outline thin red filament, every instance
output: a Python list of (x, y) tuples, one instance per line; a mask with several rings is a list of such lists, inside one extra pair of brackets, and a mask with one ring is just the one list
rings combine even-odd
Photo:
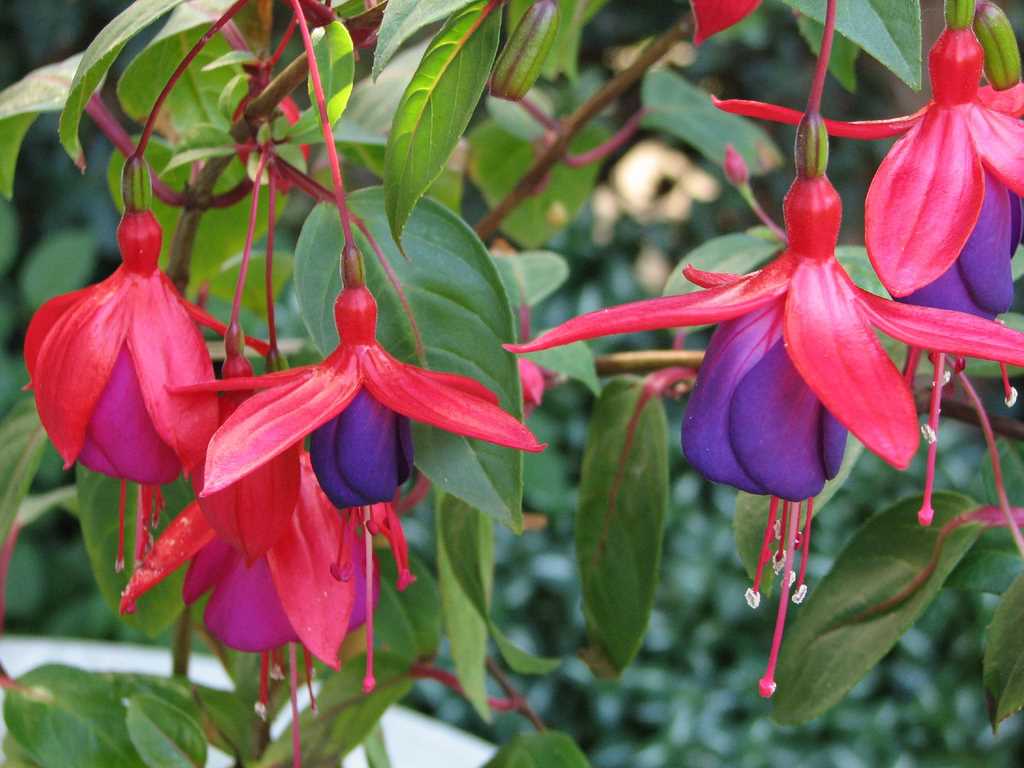
[(930, 400), (929, 421), (927, 426), (924, 430), (925, 438), (929, 444), (928, 449), (924, 490), (923, 494), (922, 505), (918, 513), (919, 525), (926, 526), (931, 525), (934, 515), (932, 500), (937, 454), (939, 421), (940, 415), (942, 391), (944, 386), (945, 366), (945, 353), (936, 353), (932, 355), (933, 371), (933, 379)]
[(124, 570), (125, 519), (126, 505), (127, 483), (126, 479), (121, 479), (120, 484), (119, 509), (119, 521), (118, 544), (117, 556), (115, 562), (115, 572), (119, 573)]
[(291, 732), (293, 752), (293, 768), (301, 768), (301, 738), (300, 721), (297, 700), (298, 677), (295, 644), (289, 642), (289, 663), (290, 673), (289, 677), (290, 687), (290, 698), (292, 721), (292, 728)]
[(785, 533), (785, 557), (781, 583), (779, 604), (769, 659), (765, 672), (759, 682), (759, 689), (760, 695), (766, 698), (772, 696), (776, 688), (774, 677), (786, 619), (793, 569), (793, 562), (799, 515), (797, 510), (790, 509), (794, 502), (786, 502), (784, 513), (788, 523)]
[(369, 525), (371, 521), (371, 509), (367, 506), (364, 510), (364, 522), (366, 526), (365, 537), (365, 556), (366, 622), (366, 671), (363, 683), (363, 689), (365, 693), (370, 693), (375, 689), (376, 683), (374, 672), (374, 616), (373, 593), (374, 582), (373, 578), (374, 570), (373, 537), (369, 530)]
[(766, 525), (753, 585), (753, 593), (759, 597), (763, 570), (770, 557), (771, 551), (771, 542), (777, 517), (778, 509), (780, 502), (779, 497), (772, 497), (770, 504), (768, 517)]

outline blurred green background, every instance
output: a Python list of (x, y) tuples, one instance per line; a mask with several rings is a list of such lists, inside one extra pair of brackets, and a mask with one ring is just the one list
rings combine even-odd
[[(1024, 744), (1019, 718), (1008, 722), (993, 736), (987, 721), (981, 678), (982, 639), (996, 596), (947, 589), (891, 654), (838, 707), (808, 726), (787, 729), (773, 724), (755, 688), (769, 648), (775, 606), (752, 612), (742, 598), (746, 583), (731, 529), (734, 492), (705, 483), (683, 463), (677, 443), (682, 404), (671, 403), (673, 478), (661, 583), (643, 651), (620, 681), (598, 681), (574, 655), (585, 641), (571, 525), (591, 395), (572, 383), (549, 392), (530, 424), (551, 449), (527, 460), (527, 507), (548, 517), (548, 527), (516, 537), (503, 530), (498, 535), (495, 600), (497, 621), (524, 647), (569, 659), (553, 676), (522, 681), (530, 700), (548, 724), (573, 734), (598, 768), (684, 766), (1008, 766), (1021, 764)], [(7, 409), (26, 380), (20, 353), (25, 325), (42, 300), (107, 275), (118, 263), (113, 241), (117, 215), (105, 182), (109, 145), (86, 118), (82, 137), (90, 165), (82, 176), (57, 144), (55, 115), (43, 115), (29, 132), (18, 165), (13, 204), (0, 200), (0, 412)], [(534, 317), (534, 327), (545, 328), (581, 311), (657, 293), (672, 265), (707, 238), (752, 226), (755, 220), (715, 166), (652, 132), (637, 138), (685, 155), (684, 202), (664, 216), (608, 212), (620, 152), (604, 164), (602, 190), (548, 247), (569, 259), (573, 277)], [(74, 517), (58, 511), (22, 531), (10, 568), (5, 626), (7, 632), (149, 642), (111, 615), (96, 590)], [(684, 44), (672, 56), (686, 78), (723, 97), (757, 98), (796, 106), (803, 102), (810, 76), (810, 55), (789, 12), (771, 2), (752, 19), (696, 51)], [(0, 19), (0, 88), (31, 70), (80, 50), (125, 3), (112, 0), (6, 0)], [(849, 535), (868, 516), (921, 488), (921, 459), (902, 476), (869, 456), (816, 524), (809, 578), (820, 578)], [(686, 8), (682, 2), (612, 0), (586, 29), (580, 90), (605, 78), (618, 48), (658, 32)], [(911, 111), (922, 100), (862, 54), (857, 66), (857, 90), (850, 94), (830, 78), (825, 99), (826, 113), (866, 119)], [(835, 141), (830, 172), (846, 203), (844, 242), (860, 242), (863, 194), (886, 145)], [(984, 451), (978, 432), (950, 423), (944, 424), (937, 485), (985, 497), (978, 470)], [(413, 704), (490, 739), (503, 740), (524, 726), (516, 716), (499, 715), (492, 727), (482, 723), (463, 700), (429, 681), (415, 688)], [(764, 207), (777, 216), (789, 178), (788, 166), (754, 183)], [(434, 525), (424, 509), (405, 522), (412, 549), (430, 560)], [(69, 481), (51, 449), (33, 489), (41, 492)], [(595, 350), (667, 346), (669, 337), (650, 334), (598, 343)], [(294, 198), (285, 214), (283, 243), (293, 242), (309, 204)], [(286, 290), (281, 334), (300, 333), (294, 301)], [(939, 3), (925, 3), (925, 48), (941, 23)], [(468, 189), (464, 212), (471, 223), (484, 212), (483, 202)], [(668, 177), (657, 183), (650, 210), (681, 181)], [(640, 103), (634, 91), (608, 123), (616, 125)], [(772, 128), (780, 148), (790, 146), (791, 130)], [(989, 386), (993, 407), (1003, 408), (997, 392)], [(696, 333), (686, 343), (699, 348), (705, 339)], [(143, 44), (136, 39), (121, 60)]]

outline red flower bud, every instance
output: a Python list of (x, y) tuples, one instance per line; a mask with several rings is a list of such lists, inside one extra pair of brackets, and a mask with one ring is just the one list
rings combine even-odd
[(490, 84), (490, 93), (494, 96), (515, 101), (524, 97), (536, 81), (556, 37), (559, 18), (559, 10), (557, 0), (537, 0), (525, 13), (509, 37), (496, 63)]
[(745, 161), (741, 154), (734, 148), (732, 144), (727, 144), (725, 152), (724, 163), (724, 168), (725, 174), (730, 183), (737, 187), (741, 187), (747, 184), (749, 179), (749, 170)]

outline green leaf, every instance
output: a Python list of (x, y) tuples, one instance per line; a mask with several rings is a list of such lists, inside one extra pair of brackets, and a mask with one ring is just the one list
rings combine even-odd
[(145, 693), (130, 697), (127, 706), (126, 723), (130, 739), (148, 768), (204, 768), (206, 761), (207, 743), (199, 724), (187, 713), (160, 698)]
[(396, 111), (386, 151), (384, 179), (388, 217), (394, 237), (398, 242), (413, 207), (443, 170), (468, 124), (486, 83), (496, 54), (499, 37), (501, 13), (491, 13), (486, 0), (476, 0), (453, 17), (431, 42)]
[(389, 0), (379, 28), (373, 63), (372, 77), (375, 81), (401, 45), (421, 28), (445, 18), (469, 4), (470, 0)]
[(690, 265), (701, 270), (737, 274), (745, 274), (752, 271), (782, 249), (782, 244), (777, 241), (742, 233), (735, 233), (721, 236), (706, 241), (686, 255), (673, 269), (663, 291), (663, 295), (675, 295), (693, 292), (702, 289), (684, 277), (683, 270)]
[[(17, 252), (19, 236), (19, 223), (13, 206), (5, 200), (0, 199), (0, 276), (5, 275), (10, 269), (14, 262)], [(0, 156), (5, 152), (0, 142)]]
[[(341, 22), (334, 21), (325, 28), (325, 32), (315, 40), (314, 47), (324, 93), (330, 125), (334, 126), (345, 110), (352, 91), (355, 68), (354, 45), (347, 29)], [(301, 136), (311, 132), (322, 137), (319, 113), (311, 75), (306, 85), (312, 106), (301, 115), (299, 121), (287, 131), (290, 136)]]
[(443, 619), (457, 676), (470, 703), (486, 722), (491, 720), (486, 684), (486, 668), (489, 596), (493, 577), (493, 530), (489, 520), (466, 504), (450, 496), (439, 494), (435, 511), (439, 586)]
[(36, 309), (52, 297), (80, 288), (86, 283), (95, 268), (97, 244), (93, 232), (88, 229), (64, 229), (49, 234), (31, 250), (27, 257), (25, 266), (19, 274), (19, 286), (25, 302)]
[[(971, 499), (952, 493), (938, 493), (932, 498), (936, 515), (931, 527), (921, 527), (916, 520), (921, 497), (907, 499), (868, 520), (856, 533), (837, 558), (829, 574), (811, 592), (808, 600), (797, 612), (796, 621), (788, 628), (777, 668), (773, 716), (779, 723), (796, 724), (811, 720), (838, 702), (869, 670), (883, 658), (934, 599), (951, 571), (976, 541), (983, 527), (973, 523), (954, 528), (944, 539), (933, 568), (930, 564), (943, 526), (957, 516), (978, 506)], [(918, 578), (924, 579), (913, 591), (907, 592)]]
[(590, 646), (581, 653), (594, 672), (602, 676), (619, 675), (639, 651), (646, 631), (659, 573), (665, 515), (668, 507), (668, 442), (666, 418), (660, 399), (645, 397), (643, 381), (630, 378), (615, 378), (605, 386), (593, 411), (582, 466), (579, 503), (575, 523), (577, 560), (581, 575), (584, 612)]
[[(836, 28), (839, 33), (860, 47), (889, 69), (914, 90), (920, 90), (921, 84), (921, 17), (919, 0), (896, 2), (889, 0), (851, 0), (837, 5)], [(827, 0), (783, 0), (787, 5), (807, 15), (819, 23), (823, 23)]]
[(224, 67), (232, 67), (236, 65), (255, 64), (259, 63), (258, 57), (250, 51), (236, 50), (231, 50), (202, 67), (202, 71), (210, 71)]
[(368, 768), (392, 768), (392, 764), (389, 757), (383, 732), (378, 724), (371, 732), (363, 743)]
[(0, 194), (9, 199), (12, 195), (15, 167), (23, 137), (39, 113), (57, 111), (63, 107), (75, 71), (81, 58), (80, 53), (69, 58), (33, 71), (17, 82), (0, 91)]
[[(500, 346), (515, 339), (515, 321), (493, 259), (470, 228), (452, 212), (430, 200), (422, 201), (409, 220), (405, 236), (405, 259), (392, 239), (384, 211), (384, 195), (380, 188), (359, 191), (349, 197), (351, 209), (365, 221), (401, 285), (423, 338), (427, 367), (472, 376), (498, 394), (503, 409), (516, 416), (521, 416), (521, 393), (516, 360)], [(522, 457), (519, 452), (456, 436), (424, 425), (413, 425), (417, 465), (442, 492), (453, 494), (516, 531), (521, 530)], [(342, 233), (336, 209), (324, 204), (314, 209), (305, 222), (295, 251), (295, 283), (301, 315), (319, 350), (326, 355), (336, 347), (337, 338), (332, 305), (339, 290), (338, 257), (342, 248)], [(366, 255), (367, 280), (379, 304), (378, 337), (387, 350), (405, 362), (417, 363), (414, 332), (397, 292), (361, 235), (357, 235), (360, 250)]]
[(546, 657), (536, 656), (518, 647), (502, 632), (492, 620), (490, 627), (491, 633), (500, 652), (507, 665), (516, 673), (526, 675), (546, 675), (553, 671), (561, 665), (561, 659), (554, 657)]
[(707, 92), (667, 69), (653, 71), (645, 76), (642, 87), (642, 103), (650, 110), (643, 120), (643, 126), (663, 131), (691, 145), (712, 162), (721, 165), (724, 160), (726, 145), (731, 144), (743, 157), (753, 175), (762, 174), (781, 165), (781, 155), (769, 136), (753, 122), (741, 117), (723, 112), (713, 105)]
[(865, 247), (859, 246), (839, 245), (836, 250), (836, 258), (856, 284), (863, 289), (885, 298), (890, 297), (882, 284), (872, 266)]
[(190, 166), (193, 162), (234, 155), (236, 151), (235, 146), (220, 145), (222, 146), (212, 146), (191, 148), (175, 154), (171, 158), (161, 171), (161, 175), (183, 166)]
[[(385, 652), (375, 654), (377, 688), (370, 694), (364, 694), (362, 688), (364, 665), (362, 657), (349, 659), (339, 671), (328, 676), (318, 695), (318, 715), (306, 709), (299, 718), (303, 745), (303, 762), (312, 765), (335, 765), (350, 752), (362, 743), (388, 708), (406, 695), (412, 687), (412, 679), (408, 674), (408, 662)], [(256, 764), (257, 768), (279, 768), (292, 763), (291, 725), (270, 745)]]
[[(770, 497), (742, 492), (737, 493), (733, 521), (733, 526), (737, 549), (748, 576), (752, 581), (755, 577), (756, 570), (769, 511)], [(814, 513), (817, 517), (834, 495), (843, 487), (864, 450), (863, 445), (853, 437), (849, 437), (842, 463), (836, 477), (826, 483), (821, 492), (814, 499)], [(765, 569), (762, 578), (762, 597), (771, 596), (774, 582), (774, 575), (770, 567)]]
[[(829, 71), (848, 92), (855, 93), (857, 89), (856, 63), (860, 50), (859, 46), (852, 42), (842, 35), (835, 35), (829, 65)], [(811, 19), (807, 16), (801, 15), (798, 19), (798, 28), (801, 35), (807, 43), (815, 57), (819, 54), (821, 41), (824, 29), (822, 24)]]
[(1024, 616), (1024, 575), (1017, 578), (1003, 596), (996, 609), (986, 635), (986, 645), (983, 666), (983, 679), (991, 722), (995, 731), (1002, 721), (1024, 708), (1024, 635), (1020, 630)]
[[(550, 171), (541, 191), (525, 199), (502, 221), (501, 230), (524, 247), (533, 248), (541, 246), (570, 222), (588, 200), (601, 170), (601, 163), (591, 163), (583, 167), (576, 168), (560, 163)], [(493, 208), (512, 190), (534, 162), (536, 150), (535, 144), (507, 132), (491, 119), (480, 123), (469, 135), (470, 151), (470, 177), (483, 194), (488, 205)], [(590, 124), (583, 128), (570, 143), (570, 151), (575, 154), (583, 153), (599, 145), (609, 137), (609, 132), (601, 126)]]
[(103, 28), (85, 51), (74, 75), (60, 119), (59, 131), (61, 142), (68, 154), (79, 167), (85, 167), (85, 160), (79, 140), (78, 131), (82, 115), (89, 99), (104, 77), (124, 45), (140, 31), (184, 1), (182, 0), (136, 0)]
[[(138, 602), (137, 610), (131, 614), (119, 615), (120, 596), (127, 584), (134, 565), (134, 552), (137, 486), (129, 482), (126, 495), (125, 536), (125, 566), (121, 574), (115, 571), (119, 533), (119, 514), (120, 481), (88, 470), (79, 463), (76, 473), (79, 501), (79, 517), (84, 541), (94, 575), (105, 602), (126, 623), (154, 638), (175, 620), (183, 608), (181, 593), (184, 573), (180, 570), (146, 593)], [(161, 519), (165, 525), (192, 500), (192, 492), (187, 482), (181, 479), (162, 488), (166, 504)]]
[(16, 403), (0, 424), (0, 543), (6, 541), (11, 526), (37, 472), (46, 442), (46, 434), (41, 424), (32, 398), (25, 398)]
[(555, 373), (562, 374), (581, 382), (595, 395), (600, 394), (601, 386), (596, 371), (593, 353), (589, 345), (584, 342), (577, 342), (563, 346), (523, 355), (521, 356), (532, 361), (544, 368)]
[[(242, 305), (265, 319), (267, 315), (267, 303), (264, 279), (266, 264), (266, 257), (264, 252), (252, 252), (250, 259), (248, 276), (259, 276), (258, 279), (247, 279), (242, 296)], [(224, 261), (219, 271), (209, 282), (210, 294), (229, 301), (233, 298), (242, 259), (242, 253)], [(293, 268), (293, 255), (275, 249), (273, 257), (273, 295), (277, 298), (291, 279)]]
[(987, 531), (956, 567), (945, 584), (951, 588), (1002, 595), (1024, 570), (1024, 564), (1008, 530), (1004, 529), (992, 529)]
[(556, 731), (547, 730), (543, 732), (519, 735), (504, 745), (501, 749), (483, 768), (556, 768), (589, 768), (589, 763), (570, 736)]
[(61, 665), (47, 665), (35, 669), (18, 679), (19, 688), (9, 688), (4, 695), (4, 717), (9, 733), (37, 765), (45, 768), (145, 768), (131, 742), (125, 720), (125, 709), (120, 692), (108, 677)]
[(556, 291), (569, 278), (569, 267), (564, 257), (549, 251), (524, 251), (517, 254), (509, 254), (495, 253), (495, 260), (512, 304), (517, 307), (524, 303), (529, 307), (535, 306)]
[(378, 550), (378, 560), (381, 572), (381, 587), (379, 601), (375, 616), (376, 637), (378, 647), (410, 662), (435, 656), (440, 642), (440, 600), (437, 584), (427, 566), (414, 555), (410, 555), (410, 568), (416, 580), (400, 593), (396, 587), (397, 571), (393, 558), (388, 553)]

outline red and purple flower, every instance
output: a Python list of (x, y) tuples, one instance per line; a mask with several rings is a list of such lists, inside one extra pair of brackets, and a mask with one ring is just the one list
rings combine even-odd
[(761, 0), (692, 0), (692, 6), (695, 22), (695, 31), (694, 42), (698, 45), (716, 33), (736, 24), (752, 13), (760, 4)]

